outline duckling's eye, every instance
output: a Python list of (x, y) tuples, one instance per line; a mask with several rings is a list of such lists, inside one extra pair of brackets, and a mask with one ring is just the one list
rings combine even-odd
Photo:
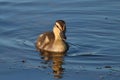
[(58, 25), (55, 26), (59, 29), (60, 29), (58, 26)]
[(59, 28), (57, 24), (56, 26), (58, 28)]

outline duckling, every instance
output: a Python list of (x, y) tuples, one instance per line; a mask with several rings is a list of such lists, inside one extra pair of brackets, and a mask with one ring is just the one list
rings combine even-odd
[(69, 46), (65, 40), (66, 40), (66, 34), (65, 36), (66, 30), (66, 26), (65, 21), (61, 20), (57, 20), (55, 23), (54, 28), (53, 26), (53, 31), (49, 32), (46, 32), (40, 35), (37, 40), (36, 45), (37, 50), (40, 51), (42, 50), (52, 52), (61, 52), (59, 53), (63, 52), (66, 52), (69, 48)]

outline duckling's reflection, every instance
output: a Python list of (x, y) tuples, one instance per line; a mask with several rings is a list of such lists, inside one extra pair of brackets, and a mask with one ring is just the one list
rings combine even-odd
[(62, 78), (63, 71), (64, 69), (63, 70), (62, 66), (64, 59), (65, 53), (56, 53), (44, 51), (39, 51), (42, 53), (40, 54), (44, 60), (48, 62), (48, 61), (52, 61), (52, 67), (53, 73), (55, 78)]

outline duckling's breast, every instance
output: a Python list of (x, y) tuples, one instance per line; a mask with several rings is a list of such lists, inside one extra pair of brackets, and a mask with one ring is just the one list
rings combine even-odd
[(45, 49), (50, 51), (53, 52), (64, 52), (68, 49), (67, 48), (66, 42), (59, 40), (57, 40), (53, 42), (54, 43), (48, 46), (47, 45)]

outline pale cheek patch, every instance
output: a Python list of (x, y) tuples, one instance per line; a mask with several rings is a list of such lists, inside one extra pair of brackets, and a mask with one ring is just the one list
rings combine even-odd
[(59, 26), (60, 26), (60, 24), (56, 22), (56, 25)]

